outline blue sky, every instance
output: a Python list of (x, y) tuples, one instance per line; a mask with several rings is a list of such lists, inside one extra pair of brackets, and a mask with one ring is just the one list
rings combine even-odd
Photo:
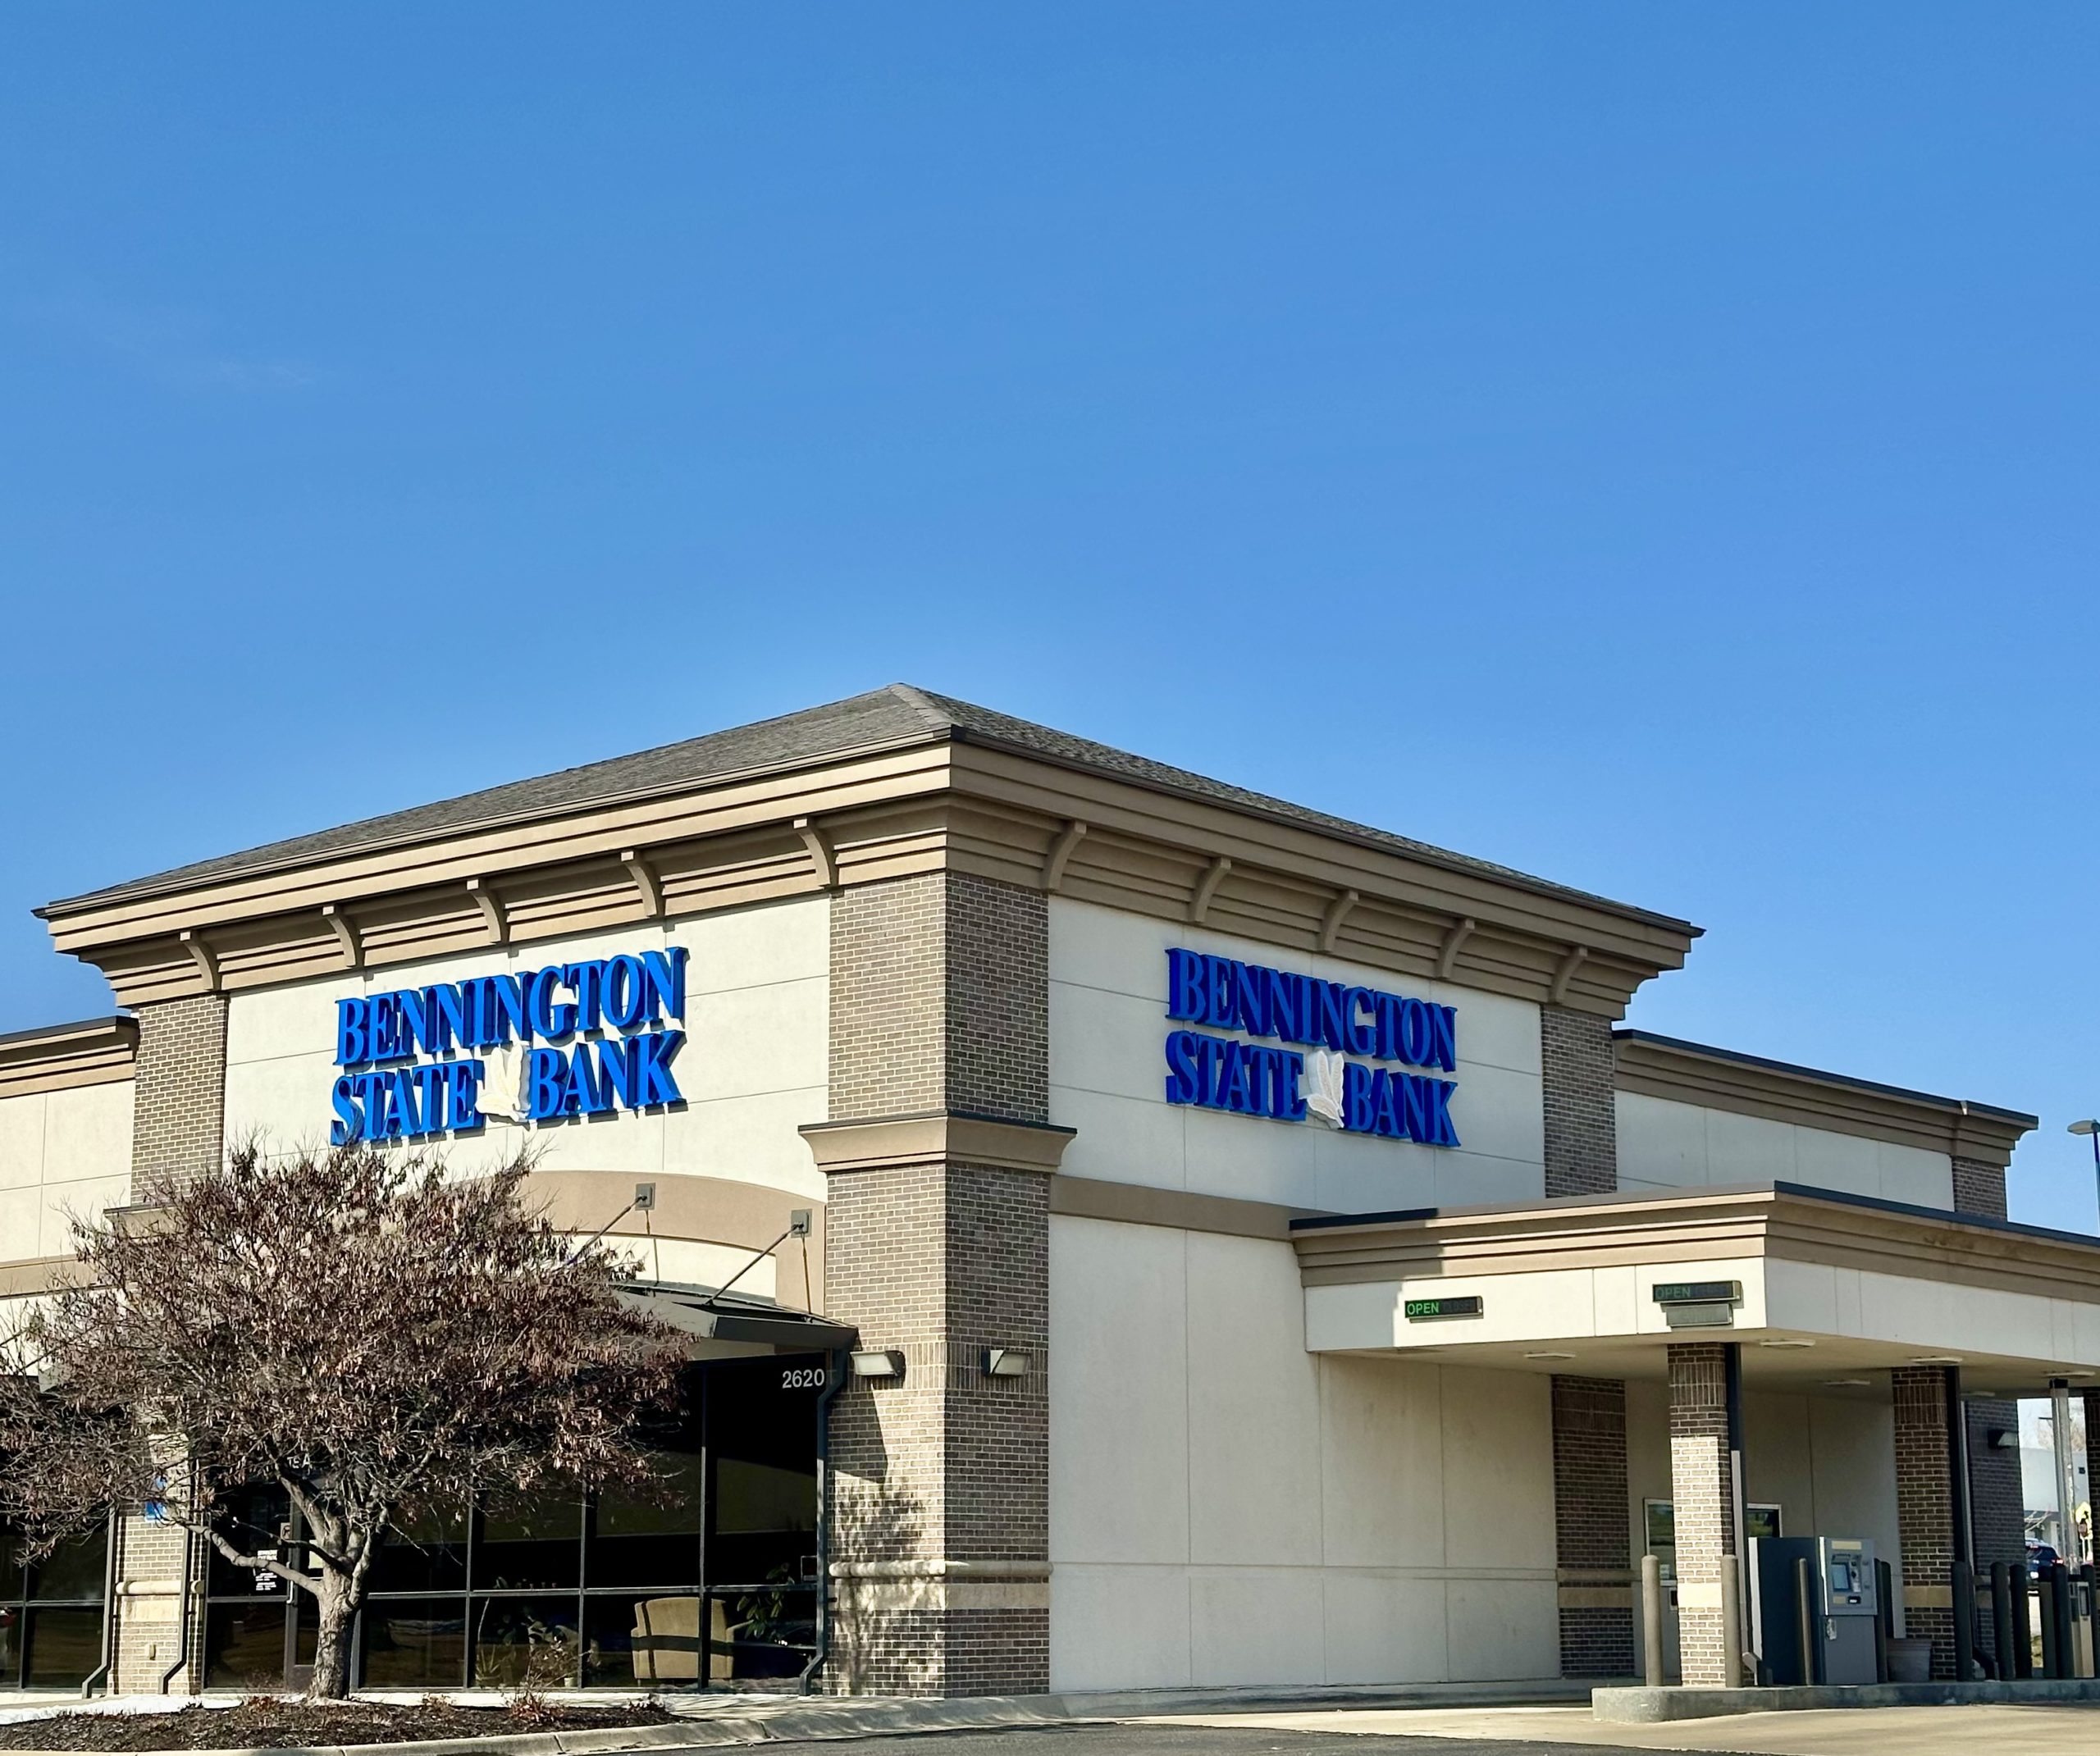
[(2089, 7), (1119, 4), (10, 8), (0, 19), (0, 554), (8, 730), (0, 855), (0, 1029), (105, 1010), (100, 978), (48, 952), (33, 905), (176, 863), (907, 679), (1700, 922), (1709, 937), (1635, 1004), (1643, 1026), (2041, 1113), (2011, 1180), (2016, 1217), (2091, 1229), (2092, 1163), (2062, 1124), (2100, 1108), (2093, 901), (2100, 458), (2100, 12)]

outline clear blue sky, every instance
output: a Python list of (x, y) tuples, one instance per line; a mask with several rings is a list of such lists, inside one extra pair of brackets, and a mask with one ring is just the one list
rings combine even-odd
[(0, 552), (7, 727), (0, 846), (0, 1029), (106, 1010), (100, 978), (50, 954), (31, 905), (166, 865), (907, 679), (1701, 922), (1710, 937), (1636, 1004), (1643, 1026), (2042, 1113), (2013, 1174), (2017, 1216), (2090, 1228), (2092, 1170), (2063, 1123), (2100, 1108), (2093, 895), (2100, 539), (2100, 10), (2089, 6), (1141, 5), (11, 7), (0, 15)]

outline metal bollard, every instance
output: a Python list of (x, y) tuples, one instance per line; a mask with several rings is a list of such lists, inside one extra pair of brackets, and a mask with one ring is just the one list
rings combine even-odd
[(2073, 1625), (2073, 1598), (2069, 1567), (2060, 1560), (2050, 1568), (2053, 1590), (2056, 1644), (2059, 1668), (2051, 1674), (2066, 1680), (2077, 1676)]
[(2038, 1571), (2036, 1598), (2040, 1624), (2042, 1676), (2052, 1681), (2062, 1676), (2058, 1639), (2055, 1568)]
[(1957, 1560), (1950, 1566), (1950, 1582), (1953, 1626), (1955, 1680), (1965, 1682), (1979, 1679), (1975, 1658), (1975, 1597), (1973, 1571), (1968, 1563)]
[(1895, 1578), (1890, 1562), (1879, 1559), (1875, 1562), (1878, 1612), (1876, 1618), (1876, 1653), (1877, 1681), (1883, 1684), (1891, 1681), (1888, 1644), (1894, 1637)]
[(1740, 1584), (1740, 1562), (1734, 1554), (1724, 1553), (1721, 1558), (1722, 1607), (1722, 1630), (1724, 1687), (1738, 1688), (1742, 1683)]
[(2029, 1597), (2029, 1578), (2027, 1566), (2024, 1559), (2013, 1571), (2013, 1621), (2015, 1647), (2015, 1677), (2030, 1680), (2034, 1675), (2034, 1631), (2032, 1609)]
[(1663, 1621), (1664, 1600), (1659, 1558), (1652, 1553), (1642, 1556), (1641, 1566), (1643, 1672), (1644, 1683), (1651, 1689), (1664, 1686)]
[(1796, 1634), (1801, 1679), (1804, 1685), (1813, 1685), (1820, 1681), (1819, 1619), (1810, 1564), (1806, 1558), (1797, 1558), (1793, 1567)]
[(2001, 1561), (1992, 1563), (1990, 1575), (1993, 1635), (1998, 1681), (2011, 1681), (2018, 1675), (2013, 1624), (2011, 1570), (2008, 1564)]

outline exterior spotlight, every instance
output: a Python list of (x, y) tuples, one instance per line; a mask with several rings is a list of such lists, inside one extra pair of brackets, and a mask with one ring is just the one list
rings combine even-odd
[(1575, 1354), (1569, 1352), (1547, 1350), (1526, 1352), (1522, 1357), (1527, 1360), (1546, 1361), (1563, 1361), (1575, 1359)]
[(1786, 1338), (1775, 1338), (1761, 1340), (1758, 1344), (1760, 1348), (1776, 1350), (1799, 1350), (1812, 1348), (1816, 1344), (1812, 1339)]
[(1025, 1351), (1002, 1348), (990, 1348), (984, 1352), (983, 1369), (988, 1376), (1002, 1378), (1017, 1378), (1027, 1375), (1032, 1368), (1032, 1357)]
[(2089, 1137), (2093, 1145), (2097, 1188), (2100, 1188), (2100, 1120), (2089, 1118), (2074, 1121), (2067, 1125), (2067, 1133)]
[(904, 1357), (901, 1350), (856, 1351), (850, 1357), (854, 1377), (865, 1379), (899, 1379), (903, 1375), (905, 1366)]
[(1988, 1448), (1994, 1450), (2016, 1450), (2019, 1448), (2019, 1436), (2016, 1430), (2005, 1428), (1988, 1429)]
[(1862, 1378), (1837, 1378), (1824, 1381), (1827, 1388), (1870, 1388), (1872, 1380)]

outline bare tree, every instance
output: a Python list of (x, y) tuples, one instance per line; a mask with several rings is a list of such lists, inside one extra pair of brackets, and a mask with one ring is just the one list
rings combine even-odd
[[(249, 1146), (204, 1176), (149, 1178), (123, 1224), (74, 1227), (84, 1283), (52, 1293), (7, 1339), (17, 1375), (0, 1383), (0, 1508), (25, 1527), (33, 1553), (45, 1552), (116, 1506), (158, 1503), (168, 1522), (199, 1533), (231, 1563), (274, 1576), (317, 1599), (319, 1638), (309, 1699), (345, 1694), (351, 1630), (389, 1525), (409, 1515), (463, 1508), (477, 1487), (523, 1492), (545, 1480), (635, 1483), (650, 1474), (637, 1425), (673, 1395), (679, 1352), (671, 1332), (620, 1300), (615, 1288), (626, 1265), (600, 1246), (578, 1247), (525, 1202), (523, 1159), (484, 1177), (449, 1179), (436, 1158), (351, 1148), (274, 1162)], [(281, 1487), (304, 1522), (307, 1566), (232, 1524), (231, 1491), (252, 1483)]]

